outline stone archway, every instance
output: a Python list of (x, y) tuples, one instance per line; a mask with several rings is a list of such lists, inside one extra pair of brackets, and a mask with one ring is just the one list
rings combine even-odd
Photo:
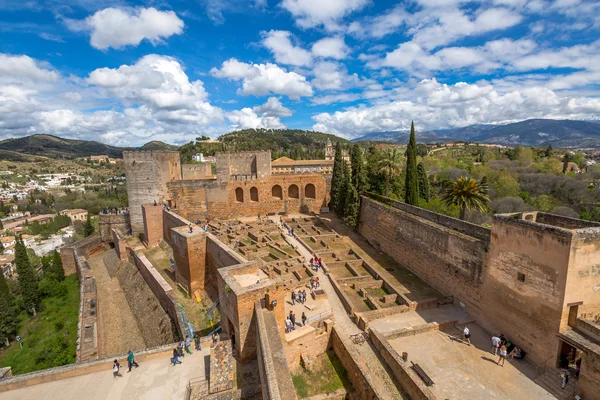
[(305, 187), (305, 198), (316, 199), (316, 189), (314, 185), (309, 183)]
[(288, 196), (289, 198), (298, 199), (299, 197), (299, 189), (297, 185), (293, 184), (289, 186), (288, 191)]
[(235, 189), (235, 192), (236, 200), (239, 204), (240, 203), (244, 202), (244, 196), (243, 189), (238, 187), (238, 188)]
[(252, 187), (251, 189), (250, 187), (250, 201), (254, 202), (258, 202), (259, 200), (258, 190), (256, 187)]
[(274, 185), (272, 188), (272, 197), (275, 199), (282, 200), (283, 198), (283, 192), (281, 186), (277, 185)]

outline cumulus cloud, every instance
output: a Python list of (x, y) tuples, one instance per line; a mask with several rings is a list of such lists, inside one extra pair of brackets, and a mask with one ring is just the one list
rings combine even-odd
[(340, 90), (357, 84), (359, 80), (356, 75), (349, 75), (346, 66), (340, 63), (329, 61), (323, 61), (316, 64), (313, 70), (315, 77), (311, 82), (317, 89), (324, 90)]
[(289, 72), (272, 63), (258, 64), (243, 63), (234, 58), (224, 61), (220, 69), (215, 68), (211, 69), (211, 74), (216, 77), (225, 78), (236, 81), (242, 80), (242, 87), (238, 90), (239, 94), (261, 96), (275, 94), (285, 95), (291, 99), (298, 100), (302, 97), (313, 95), (313, 90), (311, 85), (307, 81), (305, 77), (295, 72)]
[(262, 33), (262, 44), (273, 53), (275, 59), (278, 63), (297, 66), (309, 66), (312, 62), (312, 56), (310, 52), (300, 47), (293, 44), (291, 40), (292, 36), (290, 32), (278, 30), (270, 30), (272, 31)]
[(340, 29), (339, 20), (351, 13), (361, 9), (370, 1), (366, 0), (328, 0), (324, 1), (314, 0), (282, 0), (281, 6), (292, 14), (295, 19), (297, 25), (302, 28), (311, 28), (322, 25), (327, 29), (332, 30), (336, 30)]
[(339, 134), (349, 137), (354, 137), (367, 132), (387, 130), (405, 130), (409, 128), (411, 120), (415, 119), (419, 129), (432, 129), (464, 126), (481, 123), (495, 123), (512, 122), (532, 118), (584, 119), (600, 115), (600, 99), (562, 96), (547, 88), (536, 87), (513, 91), (502, 94), (496, 91), (494, 87), (488, 84), (479, 85), (475, 84), (459, 83), (452, 85), (441, 84), (434, 79), (424, 79), (412, 90), (401, 94), (393, 101), (376, 104), (370, 107), (360, 106), (333, 113), (321, 113), (312, 117), (315, 121), (314, 130)]
[(35, 60), (28, 56), (24, 55), (9, 55), (0, 53), (0, 83), (47, 82), (53, 82), (59, 80), (59, 74), (52, 68), (48, 64)]
[(317, 57), (339, 59), (337, 60), (343, 59), (347, 57), (350, 50), (344, 41), (343, 37), (330, 37), (321, 39), (312, 45), (312, 53)]
[(253, 107), (253, 111), (258, 114), (269, 117), (288, 117), (292, 115), (293, 111), (283, 106), (280, 100), (276, 97), (270, 97), (267, 102), (262, 105)]
[(183, 33), (184, 23), (173, 11), (161, 11), (154, 8), (107, 8), (97, 12), (83, 20), (65, 20), (68, 28), (74, 31), (88, 31), (91, 36), (90, 43), (94, 48), (104, 50), (110, 48), (119, 49), (129, 45), (137, 46), (142, 40), (148, 40), (154, 45), (159, 44), (165, 39), (173, 35), (177, 35)]
[(227, 113), (227, 118), (231, 121), (233, 129), (246, 129), (251, 128), (255, 129), (262, 128), (280, 129), (285, 127), (278, 118), (264, 115), (260, 116), (255, 113), (252, 108), (244, 108)]

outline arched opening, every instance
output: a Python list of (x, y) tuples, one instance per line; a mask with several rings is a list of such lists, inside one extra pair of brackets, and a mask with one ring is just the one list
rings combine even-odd
[(288, 193), (288, 197), (298, 199), (299, 197), (299, 190), (297, 185), (293, 184), (289, 186)]
[(256, 187), (252, 187), (251, 189), (250, 187), (250, 200), (254, 202), (258, 202), (259, 200), (258, 194), (258, 190)]
[(238, 188), (235, 189), (236, 199), (236, 201), (241, 203), (242, 201), (243, 203), (244, 199), (243, 189), (238, 187)]
[(308, 198), (312, 199), (316, 199), (316, 190), (314, 185), (312, 184), (307, 184), (305, 187), (305, 197)]
[(281, 186), (277, 185), (276, 185), (272, 187), (272, 197), (279, 200), (282, 200), (283, 196), (282, 194), (282, 190)]

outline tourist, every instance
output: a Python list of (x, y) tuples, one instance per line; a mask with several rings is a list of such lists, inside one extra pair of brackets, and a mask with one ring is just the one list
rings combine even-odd
[(183, 341), (181, 342), (180, 342), (178, 346), (179, 356), (181, 357), (185, 357), (184, 349), (185, 347), (185, 342)]
[(304, 288), (303, 293), (303, 304), (307, 303), (306, 302), (307, 294), (306, 295), (306, 291)]
[(291, 236), (294, 236), (294, 228), (291, 228)]
[(521, 349), (517, 347), (514, 347), (514, 348), (510, 353), (512, 359), (522, 359), (523, 357), (523, 353)]
[(173, 357), (171, 358), (171, 362), (173, 365), (174, 366), (183, 362), (179, 361), (179, 353), (177, 348), (174, 348), (173, 351)]
[(139, 364), (135, 361), (134, 357), (134, 353), (130, 350), (129, 349), (128, 356), (128, 373), (131, 372), (132, 367), (135, 366), (137, 369), (139, 366)]
[(192, 340), (189, 336), (186, 336), (185, 345), (185, 349), (188, 354), (192, 354), (191, 348)]
[(311, 278), (310, 280), (311, 290), (314, 290), (315, 288), (315, 283), (314, 278)]
[(576, 363), (576, 368), (575, 377), (578, 381), (580, 373), (582, 359), (580, 357), (578, 360), (577, 358), (575, 365)]
[(314, 266), (313, 263), (313, 258), (311, 258), (310, 261), (310, 266), (312, 270)]
[(217, 332), (213, 333), (212, 338), (213, 342), (213, 346), (214, 348), (217, 344), (219, 337), (217, 333), (215, 333)]
[(295, 314), (292, 314), (291, 318), (292, 326), (292, 330), (295, 330), (296, 320)]
[(463, 332), (464, 341), (471, 345), (470, 338), (471, 336), (470, 331), (467, 326), (465, 326)]
[(193, 229), (192, 224), (189, 224), (189, 233), (192, 233), (193, 231)]
[(315, 287), (318, 289), (320, 286), (319, 277), (316, 277), (315, 280)]
[(291, 321), (289, 317), (286, 317), (285, 323), (286, 329), (286, 333), (290, 333), (291, 331)]
[(564, 390), (568, 383), (570, 374), (567, 368), (561, 368), (560, 375), (562, 379), (562, 381), (561, 388)]
[(200, 337), (197, 333), (195, 336), (194, 343), (195, 341), (195, 350), (198, 352), (202, 350), (201, 348)]
[(500, 337), (493, 335), (491, 339), (492, 354), (495, 356), (497, 355), (498, 349), (500, 345), (501, 341)]
[(302, 318), (301, 316), (302, 321), (302, 325), (305, 326), (307, 318), (304, 312), (302, 312)]
[(122, 376), (119, 371), (120, 371), (120, 363), (115, 358), (113, 366), (113, 378), (119, 376), (117, 377), (122, 377)]
[(497, 363), (499, 365), (504, 366), (504, 363), (507, 356), (507, 350), (506, 346), (502, 345), (500, 348), (499, 355), (499, 359)]
[(291, 296), (292, 306), (295, 306), (296, 297), (296, 293), (293, 291), (292, 290)]

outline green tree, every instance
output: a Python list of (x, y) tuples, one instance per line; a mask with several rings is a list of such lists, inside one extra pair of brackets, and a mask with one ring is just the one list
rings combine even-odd
[(563, 159), (563, 171), (562, 169), (563, 174), (567, 173), (569, 161), (570, 163), (572, 159), (572, 155), (568, 152), (564, 154)]
[(59, 252), (55, 249), (52, 254), (52, 270), (57, 280), (62, 282), (65, 278), (64, 270), (61, 257)]
[(16, 322), (14, 306), (7, 282), (3, 273), (0, 270), (0, 343), (4, 343), (8, 347), (10, 338), (15, 336), (16, 332)]
[(3, 230), (4, 228), (3, 223), (0, 219), (0, 230)]
[(489, 185), (488, 181), (487, 176), (483, 176), (480, 181), (479, 184), (480, 192), (487, 196), (489, 196)]
[(552, 153), (552, 149), (553, 150), (551, 145), (550, 145), (546, 148), (545, 153), (545, 157), (550, 157)]
[(401, 171), (401, 156), (396, 148), (390, 148), (383, 152), (383, 156), (378, 162), (377, 168), (379, 173), (383, 173), (385, 176), (385, 195), (389, 197), (389, 188), (390, 178), (400, 173)]
[(414, 122), (411, 122), (411, 128), (410, 137), (407, 150), (406, 169), (405, 192), (405, 202), (412, 205), (418, 205), (419, 192), (418, 181), (418, 176), (416, 159), (417, 155), (416, 140), (414, 128)]
[(354, 187), (351, 183), (347, 188), (346, 195), (346, 208), (344, 220), (348, 226), (349, 226), (353, 229), (357, 227), (360, 202), (358, 191)]
[(447, 206), (454, 205), (458, 206), (460, 211), (459, 218), (464, 221), (466, 211), (476, 209), (474, 210), (485, 211), (490, 201), (488, 194), (483, 193), (477, 181), (473, 178), (463, 177), (458, 178), (457, 180), (446, 187), (443, 192), (442, 199)]
[(351, 181), (351, 174), (346, 163), (344, 163), (343, 174), (343, 179), (340, 193), (339, 197), (335, 211), (339, 217), (344, 218), (346, 214), (348, 202), (348, 194), (351, 189), (352, 184)]
[(330, 208), (337, 211), (341, 200), (341, 195), (343, 190), (344, 174), (344, 168), (345, 162), (343, 158), (343, 152), (342, 147), (340, 142), (336, 142), (334, 162), (331, 185), (331, 197), (329, 205)]
[(88, 213), (87, 219), (83, 227), (83, 233), (84, 237), (88, 237), (94, 234), (95, 230), (90, 217)]
[(362, 193), (366, 191), (366, 180), (365, 165), (363, 155), (360, 147), (358, 144), (354, 144), (351, 151), (350, 157), (352, 173), (352, 184), (358, 193)]
[(428, 202), (430, 199), (430, 189), (429, 180), (423, 163), (419, 162), (417, 165), (418, 181), (419, 197)]
[(35, 272), (30, 263), (26, 248), (20, 235), (16, 238), (15, 253), (15, 261), (18, 277), (18, 281), (20, 290), (26, 310), (34, 315), (36, 315), (37, 302), (39, 297), (37, 285), (38, 285), (38, 280)]

